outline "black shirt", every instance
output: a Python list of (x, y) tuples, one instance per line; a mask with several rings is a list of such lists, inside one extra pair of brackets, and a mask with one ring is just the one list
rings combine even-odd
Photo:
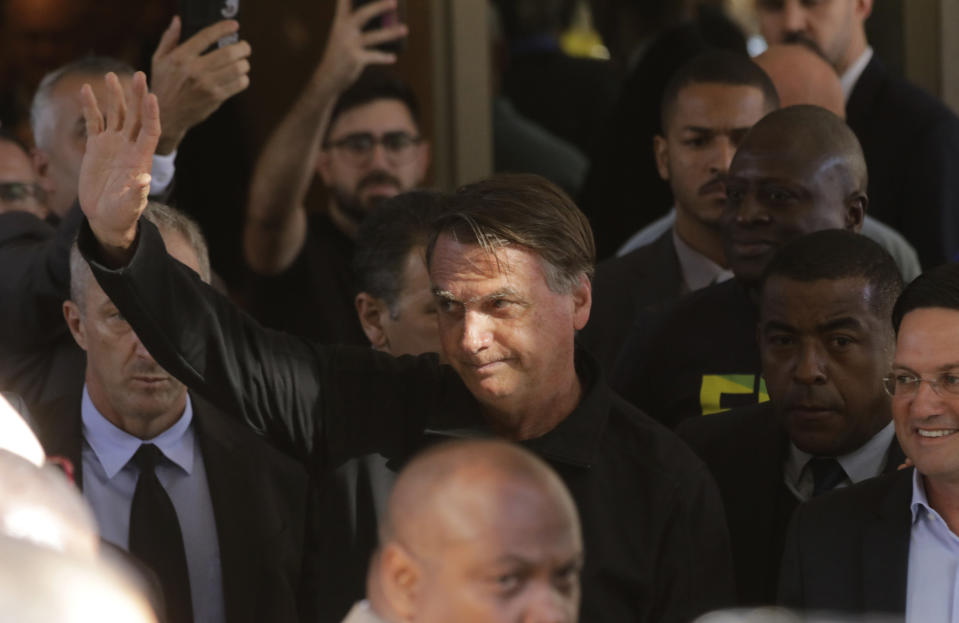
[(308, 227), (303, 248), (292, 264), (284, 271), (274, 276), (258, 276), (253, 279), (248, 293), (247, 307), (258, 320), (268, 327), (317, 340), (326, 344), (344, 344), (367, 345), (368, 341), (360, 325), (354, 303), (356, 292), (351, 263), (355, 247), (354, 241), (337, 229), (326, 214), (311, 214), (308, 220)]
[(647, 314), (638, 321), (623, 347), (621, 355), (612, 375), (612, 385), (620, 394), (671, 429), (686, 418), (769, 400), (761, 375), (760, 357), (756, 340), (758, 311), (744, 287), (734, 279), (694, 292), (660, 314)]
[[(288, 335), (262, 329), (179, 263), (167, 258), (154, 226), (142, 221), (136, 251), (127, 267), (113, 272), (91, 261), (97, 279), (161, 366), (228, 413), (235, 413), (287, 451), (309, 462), (321, 474), (355, 456), (377, 452), (397, 466), (435, 438), (489, 433), (477, 403), (451, 367), (440, 365), (435, 355), (393, 358), (370, 349), (322, 346)], [(582, 621), (687, 621), (703, 611), (727, 605), (733, 600), (731, 555), (718, 492), (705, 467), (678, 438), (610, 392), (594, 360), (580, 352), (576, 363), (585, 394), (579, 406), (551, 432), (523, 444), (552, 464), (568, 486), (580, 511), (587, 555), (583, 578)], [(87, 259), (96, 257), (98, 245), (85, 223), (79, 244)]]

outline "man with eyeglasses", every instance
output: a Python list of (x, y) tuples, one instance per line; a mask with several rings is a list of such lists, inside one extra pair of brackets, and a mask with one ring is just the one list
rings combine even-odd
[[(350, 264), (360, 223), (381, 201), (418, 186), (423, 180), (429, 161), (429, 146), (419, 133), (417, 100), (409, 87), (394, 77), (369, 65), (395, 63), (395, 55), (375, 49), (375, 45), (405, 35), (406, 27), (400, 23), (368, 32), (361, 29), (372, 19), (395, 8), (395, 0), (375, 1), (354, 11), (349, 0), (339, 0), (324, 56), (293, 108), (276, 129), (256, 164), (244, 232), (244, 253), (247, 263), (261, 278), (254, 283), (248, 297), (249, 308), (265, 325), (330, 343), (368, 344), (354, 310), (355, 282)], [(314, 172), (319, 174), (330, 195), (325, 213), (308, 213), (305, 201)]]
[(683, 422), (677, 431), (704, 460), (720, 487), (731, 537), (740, 606), (774, 603), (787, 521), (800, 502), (896, 469), (904, 460), (895, 438), (888, 397), (881, 381), (892, 365), (895, 338), (889, 318), (903, 282), (893, 258), (872, 240), (845, 230), (826, 230), (804, 236), (783, 247), (766, 270), (760, 293), (758, 337), (763, 373), (771, 401)]
[(16, 137), (0, 128), (0, 213), (15, 211), (27, 212), (41, 219), (47, 218), (48, 211), (45, 202), (46, 196), (41, 186), (27, 150)]
[(959, 563), (959, 383), (959, 264), (947, 264), (922, 274), (905, 289), (890, 315), (897, 334), (895, 358), (884, 385), (891, 395), (891, 408), (898, 440), (914, 466), (826, 497), (799, 508), (791, 524), (783, 565), (779, 599), (787, 605), (808, 609), (853, 612), (887, 612), (911, 622), (957, 620), (956, 593)]

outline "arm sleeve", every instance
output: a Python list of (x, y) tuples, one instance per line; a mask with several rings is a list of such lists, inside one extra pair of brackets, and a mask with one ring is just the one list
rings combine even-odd
[(99, 244), (85, 221), (77, 241), (100, 284), (158, 363), (192, 390), (268, 438), (281, 449), (324, 470), (333, 462), (409, 440), (423, 430), (425, 415), (435, 406), (429, 402), (445, 393), (438, 386), (440, 372), (434, 356), (398, 359), (367, 349), (317, 346), (297, 337), (265, 329), (205, 283), (192, 270), (167, 255), (159, 232), (151, 223), (141, 219), (134, 254), (126, 266), (114, 270), (99, 263)]

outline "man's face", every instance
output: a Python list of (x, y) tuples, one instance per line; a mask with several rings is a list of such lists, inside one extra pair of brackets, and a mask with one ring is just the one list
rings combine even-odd
[(434, 248), (431, 271), (432, 284), (437, 303), (440, 337), (444, 355), (482, 405), (502, 413), (520, 413), (527, 408), (543, 407), (555, 395), (557, 381), (568, 377), (573, 360), (574, 332), (584, 326), (588, 318), (591, 299), (589, 282), (585, 279), (567, 295), (554, 292), (547, 285), (544, 262), (537, 254), (517, 246), (500, 247), (492, 256), (476, 244), (464, 244), (442, 234)]
[[(936, 391), (928, 383), (922, 382), (914, 395), (897, 395), (892, 398), (892, 407), (898, 440), (905, 453), (914, 463), (919, 472), (933, 481), (955, 484), (959, 481), (959, 398), (941, 390)], [(892, 374), (944, 380), (942, 375), (949, 375), (954, 380), (959, 374), (959, 311), (943, 308), (923, 308), (909, 312), (904, 316), (900, 325)]]
[(22, 211), (29, 212), (41, 218), (45, 218), (47, 213), (44, 194), (38, 184), (38, 180), (30, 158), (19, 146), (14, 143), (0, 139), (0, 213), (15, 211)]
[(580, 596), (579, 576), (583, 553), (578, 525), (552, 501), (528, 486), (516, 485), (517, 495), (512, 503), (489, 505), (474, 504), (471, 517), (452, 528), (447, 525), (434, 528), (444, 532), (442, 551), (425, 562), (422, 601), (418, 604), (416, 620), (426, 623), (574, 623), (577, 619)]
[[(90, 84), (97, 99), (102, 104), (108, 99), (105, 81), (102, 75), (71, 74), (63, 77), (51, 91), (49, 104), (44, 116), (47, 130), (37, 137), (38, 145), (38, 169), (43, 179), (43, 185), (48, 194), (48, 206), (51, 211), (61, 217), (67, 213), (77, 196), (80, 167), (86, 146), (86, 131), (79, 91), (85, 82)], [(120, 83), (129, 102), (132, 98), (132, 76), (119, 76)]]
[(850, 45), (856, 28), (860, 28), (871, 10), (872, 0), (757, 0), (757, 10), (761, 34), (770, 44), (792, 42), (801, 39), (813, 44), (838, 71), (845, 71), (847, 63), (856, 59), (848, 59)]
[(704, 224), (718, 229), (719, 221), (726, 202), (723, 180), (737, 147), (745, 134), (767, 111), (763, 95), (758, 88), (747, 86), (735, 86), (716, 83), (696, 83), (681, 89), (663, 137), (657, 136), (654, 144), (659, 174), (670, 184), (678, 209)]
[(890, 421), (889, 399), (881, 384), (892, 362), (894, 336), (890, 321), (873, 308), (875, 294), (865, 279), (857, 278), (804, 282), (773, 275), (764, 286), (761, 303), (759, 338), (763, 372), (771, 399), (790, 437), (797, 447), (812, 455), (837, 456), (856, 450)]
[[(116, 423), (132, 417), (150, 420), (184, 409), (186, 387), (160, 367), (148, 352), (132, 329), (92, 276), (88, 276), (82, 313), (74, 302), (67, 301), (67, 321), (77, 342), (87, 353), (86, 382), (92, 401), (109, 421)], [(193, 249), (183, 237), (174, 233), (164, 233), (164, 241), (171, 256), (198, 272), (199, 262)]]
[(393, 308), (394, 313), (384, 319), (383, 328), (389, 344), (389, 352), (395, 356), (406, 354), (414, 355), (431, 352), (439, 353), (441, 349), (437, 323), (436, 303), (431, 292), (429, 276), (426, 269), (424, 249), (421, 245), (410, 250), (403, 269), (402, 287)]
[(731, 165), (726, 187), (728, 202), (721, 219), (721, 230), (726, 260), (739, 280), (748, 284), (758, 283), (763, 270), (777, 250), (784, 244), (804, 234), (827, 229), (858, 229), (864, 215), (864, 204), (847, 197), (846, 184), (839, 162), (827, 155), (807, 156), (787, 148), (788, 139), (777, 137), (773, 141), (756, 138), (737, 152)]
[[(378, 202), (414, 188), (423, 181), (429, 161), (429, 146), (420, 140), (419, 131), (405, 104), (399, 100), (381, 99), (347, 110), (340, 114), (329, 131), (327, 145), (318, 156), (317, 169), (341, 209), (353, 220), (359, 222)], [(380, 141), (385, 138), (394, 145), (402, 144), (400, 137), (414, 139), (414, 143), (405, 147), (392, 149), (380, 142), (367, 152), (358, 151), (356, 139), (364, 135)]]

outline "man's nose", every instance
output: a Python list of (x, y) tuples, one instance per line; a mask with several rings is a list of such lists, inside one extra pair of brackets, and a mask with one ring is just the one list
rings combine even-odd
[(909, 411), (911, 415), (919, 417), (926, 417), (939, 414), (943, 411), (943, 400), (931, 383), (925, 382), (920, 382), (916, 390), (915, 394), (910, 400), (909, 407)]
[(762, 203), (756, 196), (755, 192), (746, 192), (742, 199), (734, 208), (734, 214), (736, 223), (743, 225), (761, 225), (769, 222), (770, 219), (768, 211)]
[(784, 33), (801, 33), (806, 34), (807, 28), (806, 11), (801, 5), (800, 0), (786, 0), (783, 5), (782, 13), (783, 15), (783, 27)]
[(523, 618), (523, 623), (571, 623), (576, 619), (573, 615), (574, 609), (572, 602), (569, 596), (553, 588), (544, 588), (531, 595), (530, 603)]
[(729, 138), (719, 138), (716, 143), (710, 164), (710, 175), (726, 174), (736, 151), (736, 147)]
[(473, 310), (469, 310), (464, 313), (462, 347), (469, 353), (478, 353), (490, 345), (492, 333), (490, 326), (490, 320), (487, 315)]
[(146, 348), (137, 336), (134, 336), (135, 344), (134, 346), (136, 355), (141, 358), (146, 359), (152, 362), (156, 362), (153, 357)]
[(827, 378), (825, 366), (825, 359), (822, 352), (817, 346), (808, 344), (800, 344), (795, 365), (794, 376), (796, 380), (805, 385), (814, 385), (826, 383)]
[(388, 152), (385, 146), (381, 141), (377, 141), (373, 146), (370, 158), (370, 169), (384, 169), (389, 168), (391, 164), (389, 159)]

